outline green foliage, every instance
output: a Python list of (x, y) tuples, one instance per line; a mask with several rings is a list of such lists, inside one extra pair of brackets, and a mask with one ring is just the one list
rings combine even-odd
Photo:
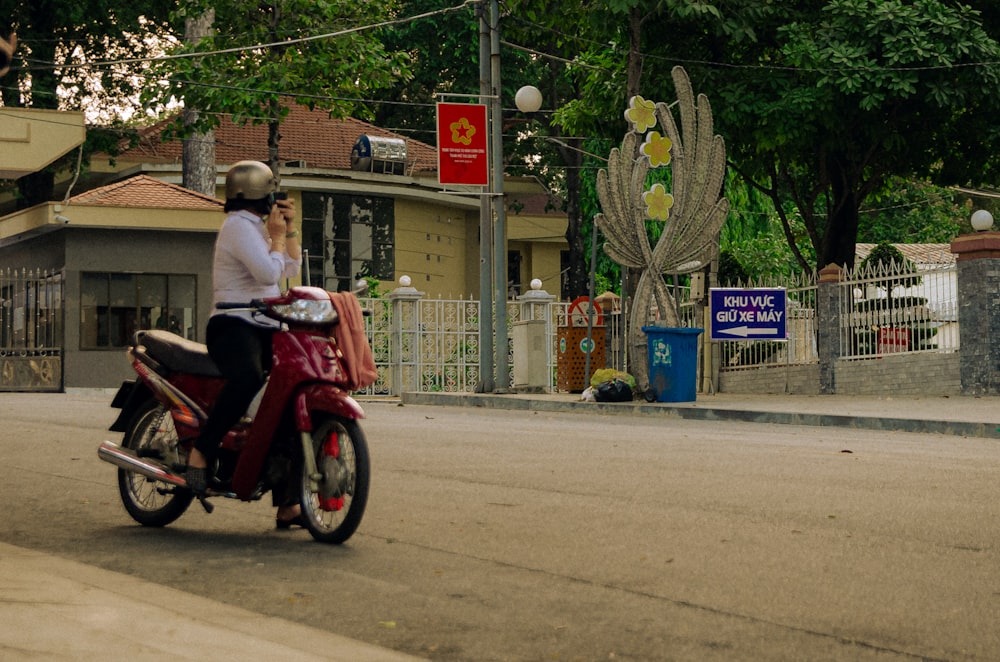
[[(172, 99), (183, 99), (187, 107), (198, 109), (198, 123), (185, 127), (179, 117), (173, 128), (176, 135), (212, 128), (230, 114), (238, 123), (277, 123), (288, 113), (282, 101), (284, 96), (311, 108), (319, 107), (339, 116), (353, 115), (372, 117), (370, 108), (361, 101), (369, 94), (408, 77), (408, 59), (405, 53), (389, 51), (370, 30), (356, 30), (392, 16), (396, 6), (391, 1), (353, 0), (349, 3), (316, 2), (312, 0), (286, 0), (249, 4), (233, 1), (212, 3), (215, 12), (214, 35), (194, 44), (178, 44), (172, 53), (177, 58), (162, 62), (154, 72), (166, 82), (160, 86), (149, 86), (143, 99), (146, 104), (163, 107)], [(181, 0), (174, 17), (199, 16), (208, 4), (197, 0)]]
[(966, 6), (934, 0), (832, 0), (822, 3), (780, 5), (765, 23), (775, 38), (739, 48), (724, 47), (721, 57), (731, 63), (759, 68), (705, 70), (704, 77), (715, 82), (720, 127), (733, 148), (732, 158), (753, 181), (774, 200), (776, 209), (791, 201), (803, 221), (819, 263), (851, 264), (861, 205), (896, 175), (908, 179), (925, 176), (939, 183), (981, 182), (997, 175), (997, 161), (991, 156), (1000, 144), (1000, 135), (991, 119), (998, 108), (995, 90), (1000, 74), (1000, 62), (1000, 45), (987, 31), (979, 13)]
[(911, 261), (907, 260), (899, 249), (886, 242), (880, 242), (869, 254), (862, 262), (861, 267), (867, 267), (880, 266), (884, 268), (888, 268), (892, 265), (899, 266), (905, 266), (912, 269), (913, 265)]
[(958, 200), (958, 194), (952, 190), (921, 181), (912, 181), (897, 177), (890, 178), (885, 187), (869, 196), (866, 208), (862, 209), (863, 224), (859, 227), (858, 241), (868, 243), (888, 242), (893, 243), (947, 243), (953, 240), (957, 235), (967, 231), (969, 212), (962, 207)]
[[(887, 242), (880, 242), (864, 259), (861, 264), (862, 269), (878, 269), (880, 273), (895, 274), (902, 270), (910, 272), (915, 270), (915, 265), (903, 255), (899, 249)], [(921, 280), (919, 275), (902, 280), (896, 279), (886, 280), (885, 282), (904, 287), (918, 284)]]
[[(378, 33), (387, 51), (406, 54), (412, 75), (392, 81), (390, 85), (373, 93), (381, 102), (375, 106), (374, 122), (379, 126), (402, 133), (429, 144), (436, 144), (435, 102), (456, 100), (434, 96), (441, 93), (474, 94), (479, 93), (479, 25), (474, 6), (470, 5), (459, 11), (433, 16), (391, 27)], [(401, 0), (397, 3), (399, 16), (414, 16), (442, 8), (440, 0)]]
[(721, 287), (734, 287), (742, 284), (744, 285), (748, 283), (748, 272), (734, 255), (730, 251), (724, 250), (720, 252), (718, 272), (718, 282)]
[[(133, 64), (94, 64), (117, 60), (148, 57), (155, 53), (155, 38), (170, 33), (168, 18), (171, 4), (151, 0), (136, 0), (126, 3), (110, 0), (34, 0), (30, 2), (0, 0), (0, 34), (17, 33), (19, 42), (12, 68), (2, 81), (3, 105), (8, 106), (29, 106), (37, 108), (80, 110), (87, 101), (104, 100), (106, 105), (119, 104), (132, 105), (130, 100), (146, 83)], [(60, 66), (68, 63), (79, 64), (90, 63), (90, 66)]]

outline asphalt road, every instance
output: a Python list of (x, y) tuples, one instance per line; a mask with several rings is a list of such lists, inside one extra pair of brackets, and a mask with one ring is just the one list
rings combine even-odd
[(159, 531), (133, 525), (118, 500), (114, 468), (96, 459), (96, 448), (113, 416), (106, 396), (2, 394), (0, 400), (0, 502), (5, 507), (0, 540), (131, 575), (248, 609), (439, 661), (632, 660), (1000, 660), (1000, 555), (998, 551), (1000, 447), (995, 440), (805, 427), (485, 410), (375, 403), (366, 405), (374, 474), (369, 510), (357, 534), (343, 547), (315, 544), (306, 532), (275, 532), (269, 504), (220, 501), (211, 516), (195, 506), (175, 524)]

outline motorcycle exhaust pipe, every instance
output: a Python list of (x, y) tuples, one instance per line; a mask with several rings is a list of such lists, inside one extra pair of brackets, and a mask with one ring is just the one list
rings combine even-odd
[(137, 473), (147, 478), (180, 487), (186, 488), (187, 484), (184, 477), (170, 472), (160, 464), (148, 461), (137, 456), (134, 451), (123, 447), (113, 442), (105, 440), (99, 447), (98, 452), (99, 458), (120, 468)]

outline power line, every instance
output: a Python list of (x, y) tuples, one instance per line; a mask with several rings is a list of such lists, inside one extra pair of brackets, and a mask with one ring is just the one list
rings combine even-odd
[(45, 64), (46, 68), (60, 69), (67, 68), (104, 67), (125, 64), (156, 63), (179, 59), (202, 58), (215, 55), (256, 51), (276, 47), (285, 47), (325, 39), (329, 39), (392, 26), (450, 13), (463, 9), (468, 5), (475, 4), (478, 0), (466, 0), (459, 5), (453, 7), (434, 10), (405, 18), (393, 19), (337, 31), (280, 41), (246, 46), (238, 46), (210, 51), (203, 51), (143, 58), (127, 58), (116, 60), (107, 60), (81, 63)]

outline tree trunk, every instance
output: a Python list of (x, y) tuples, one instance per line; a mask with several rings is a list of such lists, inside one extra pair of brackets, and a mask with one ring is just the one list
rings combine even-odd
[(560, 148), (566, 169), (566, 210), (568, 219), (566, 237), (569, 247), (569, 264), (567, 278), (567, 296), (572, 299), (587, 293), (589, 286), (589, 263), (582, 229), (581, 206), (580, 199), (581, 193), (580, 167), (582, 163), (582, 154), (579, 149), (580, 139), (567, 139), (570, 149)]
[(859, 219), (859, 209), (863, 198), (859, 192), (860, 185), (836, 158), (831, 158), (828, 164), (831, 184), (832, 209), (826, 222), (821, 249), (817, 255), (820, 269), (833, 263), (847, 269), (854, 266)]
[(277, 119), (268, 123), (268, 164), (275, 176), (280, 182), (279, 171), (280, 167), (279, 146), (281, 137), (280, 132), (280, 123)]
[[(216, 193), (216, 174), (214, 130), (190, 134), (183, 142), (182, 175), (182, 185), (191, 190), (214, 197)], [(213, 33), (214, 10), (210, 9), (196, 19), (187, 19), (185, 26), (185, 41), (193, 43)], [(199, 114), (197, 109), (185, 107), (184, 122), (188, 127), (198, 121)]]
[(637, 7), (632, 9), (629, 14), (629, 48), (627, 66), (627, 82), (625, 102), (633, 96), (639, 93), (643, 66), (642, 49), (642, 18), (641, 10)]
[[(639, 94), (641, 82), (643, 64), (642, 55), (642, 15), (640, 10), (637, 6), (631, 10), (629, 16), (629, 49), (627, 67), (627, 82), (626, 97), (623, 101), (623, 108), (628, 99)], [(630, 309), (643, 273), (643, 269), (623, 266), (621, 268), (625, 271), (624, 290), (621, 294), (624, 308)], [(630, 356), (630, 364), (639, 361), (645, 361), (645, 358)]]

